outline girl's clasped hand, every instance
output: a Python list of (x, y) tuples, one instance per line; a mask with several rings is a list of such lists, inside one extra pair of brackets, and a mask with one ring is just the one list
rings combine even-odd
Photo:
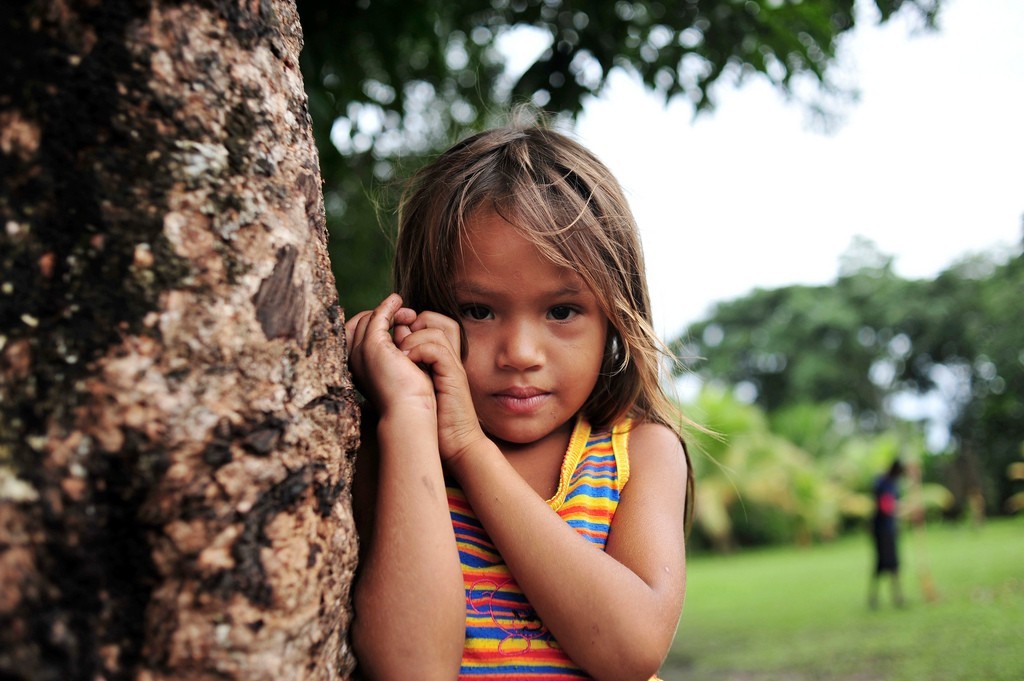
[(379, 415), (404, 406), (435, 411), (438, 421), (438, 440), (442, 459), (453, 458), (473, 441), (485, 438), (476, 417), (461, 356), (460, 328), (457, 322), (441, 314), (427, 311), (419, 314), (404, 306), (400, 296), (391, 293), (376, 309), (359, 313), (345, 324), (349, 347), (349, 365), (356, 383), (364, 389)]

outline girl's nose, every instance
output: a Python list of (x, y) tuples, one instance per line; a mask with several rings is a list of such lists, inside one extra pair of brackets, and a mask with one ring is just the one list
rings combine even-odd
[(513, 322), (506, 325), (503, 330), (498, 350), (497, 363), (502, 369), (525, 370), (539, 366), (543, 360), (543, 354), (539, 336), (530, 324), (525, 322)]

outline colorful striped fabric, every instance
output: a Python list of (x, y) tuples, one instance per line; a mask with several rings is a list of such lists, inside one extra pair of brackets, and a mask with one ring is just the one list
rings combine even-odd
[[(527, 601), (468, 504), (460, 489), (451, 485), (448, 489), (449, 506), (461, 559), (466, 591), (467, 633), (460, 678), (478, 681), (504, 681), (517, 679), (550, 680), (590, 678), (573, 663), (543, 625)], [(576, 423), (562, 466), (558, 489), (548, 504), (575, 530), (590, 541), (604, 549), (621, 490), (629, 478), (629, 462), (627, 450), (628, 420), (615, 427), (613, 431), (592, 432), (589, 424), (581, 417)]]

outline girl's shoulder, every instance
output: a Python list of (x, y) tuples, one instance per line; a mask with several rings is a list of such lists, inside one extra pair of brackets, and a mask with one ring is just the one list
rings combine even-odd
[(687, 469), (687, 459), (681, 436), (670, 427), (656, 422), (634, 419), (615, 428), (628, 437), (629, 464), (631, 477), (651, 475), (668, 474), (673, 476), (686, 475)]
[(616, 422), (612, 428), (614, 432), (628, 436), (631, 448), (638, 443), (645, 446), (662, 446), (672, 448), (678, 447), (682, 451), (682, 439), (678, 432), (662, 423), (645, 419), (641, 417), (625, 417)]

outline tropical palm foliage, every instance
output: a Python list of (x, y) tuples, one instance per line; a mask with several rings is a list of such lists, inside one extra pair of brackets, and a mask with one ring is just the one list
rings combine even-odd
[[(806, 543), (833, 538), (846, 529), (860, 528), (873, 510), (870, 488), (874, 478), (898, 457), (911, 466), (920, 467), (925, 451), (920, 435), (907, 426), (905, 436), (893, 431), (870, 435), (855, 433), (844, 435), (837, 430), (824, 405), (800, 410), (801, 419), (790, 413), (784, 428), (775, 428), (759, 406), (743, 403), (725, 389), (710, 387), (703, 389), (695, 401), (684, 407), (690, 417), (708, 427), (707, 431), (696, 430), (688, 435), (697, 479), (695, 542), (725, 551), (739, 546), (784, 542)], [(952, 502), (951, 493), (939, 484), (921, 484), (912, 479), (908, 485), (907, 513), (934, 512), (948, 508)], [(797, 441), (832, 443), (826, 452), (819, 447), (802, 447)], [(802, 433), (800, 437), (788, 437), (786, 431)]]

